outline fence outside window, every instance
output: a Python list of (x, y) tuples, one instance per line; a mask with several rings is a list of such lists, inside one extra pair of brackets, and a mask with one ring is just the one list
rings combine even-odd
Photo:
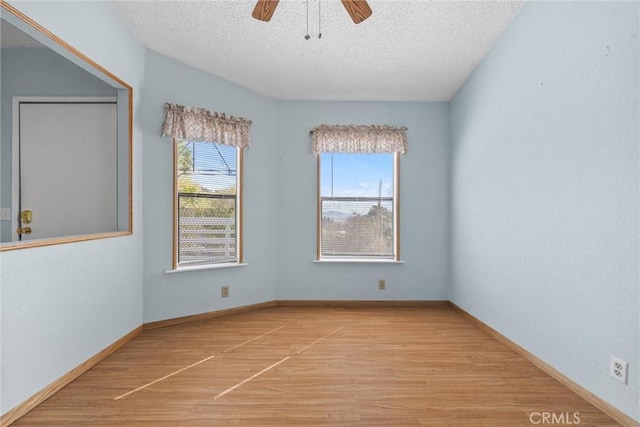
[(178, 263), (182, 265), (189, 264), (232, 262), (237, 261), (236, 213), (236, 195), (230, 195), (193, 193), (178, 193)]

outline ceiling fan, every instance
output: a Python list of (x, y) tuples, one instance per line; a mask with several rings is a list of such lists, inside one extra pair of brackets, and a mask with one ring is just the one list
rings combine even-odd
[[(372, 15), (372, 11), (366, 0), (341, 0), (341, 1), (347, 12), (355, 24), (358, 24), (365, 20)], [(252, 14), (255, 19), (266, 22), (270, 20), (280, 0), (258, 0)]]

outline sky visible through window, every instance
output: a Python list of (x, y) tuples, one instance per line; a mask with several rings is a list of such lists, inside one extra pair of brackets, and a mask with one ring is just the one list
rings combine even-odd
[(363, 154), (321, 153), (321, 197), (378, 197), (380, 192), (380, 182), (382, 182), (381, 191), (381, 197), (393, 197), (393, 154), (389, 153)]
[[(355, 154), (337, 153), (321, 153), (321, 197), (393, 197), (393, 178), (394, 170), (393, 154), (389, 153)], [(236, 148), (228, 146), (205, 143), (190, 143), (189, 148), (192, 152), (196, 175), (192, 178), (200, 185), (213, 192), (225, 189), (235, 185), (236, 159)], [(197, 173), (204, 172), (203, 176)]]
[[(393, 154), (389, 153), (361, 154), (331, 153), (321, 153), (321, 197), (393, 197), (393, 180), (394, 170)], [(326, 214), (336, 217), (343, 217), (357, 213), (363, 215), (367, 213), (373, 204), (369, 202), (350, 203), (338, 202), (325, 202), (324, 206)]]

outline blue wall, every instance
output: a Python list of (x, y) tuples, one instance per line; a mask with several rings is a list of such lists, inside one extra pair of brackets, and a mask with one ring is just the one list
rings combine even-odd
[[(145, 82), (142, 113), (145, 137), (144, 164), (145, 241), (144, 262), (144, 321), (148, 322), (268, 301), (275, 299), (277, 251), (277, 184), (276, 102), (229, 82), (185, 65), (151, 51), (147, 51)], [(173, 232), (173, 145), (170, 137), (160, 137), (165, 102), (201, 107), (252, 120), (251, 131), (251, 147), (244, 152), (244, 261), (249, 265), (240, 267), (182, 272), (166, 274), (172, 268)], [(221, 285), (230, 286), (230, 297), (221, 299)]]
[[(142, 186), (142, 134), (137, 115), (134, 124), (133, 188), (134, 208), (134, 235), (130, 236), (37, 248), (0, 252), (0, 268), (2, 323), (0, 356), (1, 374), (0, 412), (6, 412), (140, 325), (142, 321)], [(134, 87), (134, 106), (138, 110), (144, 70), (144, 49), (128, 31), (108, 2), (16, 2), (14, 6)]]
[[(448, 103), (338, 102), (283, 102), (278, 104), (278, 274), (277, 299), (312, 300), (447, 300), (448, 214), (448, 197), (446, 184), (448, 179)], [(404, 264), (311, 263), (316, 258), (317, 226), (317, 157), (312, 153), (309, 131), (319, 124), (384, 124), (408, 127), (408, 152), (400, 157), (400, 254)], [(385, 279), (387, 290), (378, 290), (378, 279)]]
[[(364, 299), (441, 300), (447, 297), (447, 247), (448, 104), (392, 103), (277, 102), (148, 50), (146, 67), (143, 116), (145, 139), (144, 164), (145, 243), (144, 264), (144, 320), (149, 322), (277, 299)], [(406, 264), (391, 265), (335, 264), (314, 264), (316, 249), (316, 156), (311, 153), (309, 129), (323, 123), (376, 123), (408, 126), (409, 152), (401, 159), (401, 255)], [(248, 266), (232, 268), (167, 273), (172, 264), (172, 174), (173, 148), (170, 138), (160, 138), (164, 102), (202, 107), (252, 119), (252, 147), (245, 152), (244, 201), (244, 254)], [(222, 299), (219, 292), (222, 285), (230, 285), (230, 297)], [(379, 277), (387, 281), (387, 290), (381, 293), (377, 286)]]
[[(48, 48), (0, 48), (1, 103), (2, 121), (1, 142), (0, 146), (2, 163), (1, 174), (0, 202), (2, 207), (11, 207), (12, 177), (12, 96), (116, 96), (118, 91)], [(1, 241), (9, 241), (11, 237), (11, 221), (1, 221), (0, 226)]]
[[(452, 153), (452, 241), (451, 300), (592, 392), (638, 419), (639, 354), (638, 187), (639, 100), (638, 67), (638, 2), (532, 2), (525, 6), (507, 31), (455, 97), (451, 105)], [(612, 354), (630, 363), (629, 385), (625, 386), (608, 376), (609, 358)]]

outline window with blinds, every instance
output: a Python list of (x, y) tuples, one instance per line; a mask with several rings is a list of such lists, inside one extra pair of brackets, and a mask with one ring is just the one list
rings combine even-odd
[(319, 153), (319, 160), (319, 254), (319, 259), (397, 259), (397, 209), (396, 178), (398, 153), (369, 153), (365, 154), (327, 153)]
[(191, 142), (176, 140), (176, 221), (175, 244), (176, 267), (220, 263), (240, 262), (239, 237), (239, 216), (240, 207), (239, 198), (242, 149), (230, 146), (205, 142)]

